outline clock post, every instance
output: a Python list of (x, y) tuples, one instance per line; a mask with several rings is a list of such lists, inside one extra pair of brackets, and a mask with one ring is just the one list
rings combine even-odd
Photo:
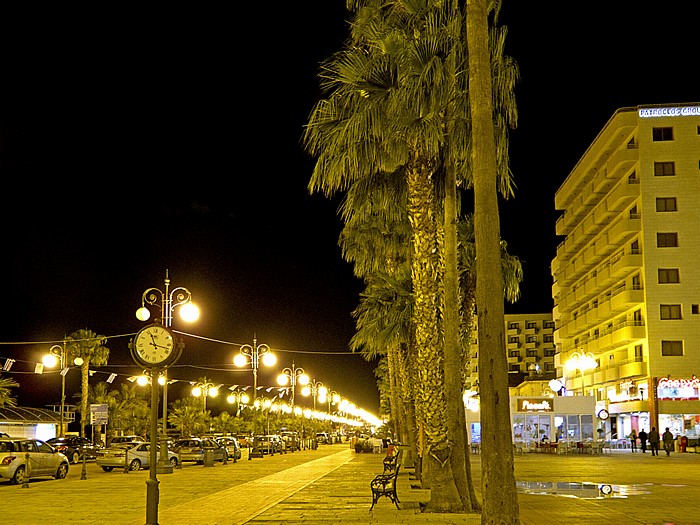
[[(178, 360), (184, 347), (184, 342), (175, 340), (173, 333), (166, 327), (157, 322), (140, 329), (130, 344), (132, 357), (136, 363), (147, 368), (150, 372), (151, 380), (150, 440), (149, 478), (146, 482), (147, 488), (146, 525), (158, 525), (159, 480), (157, 479), (158, 441), (158, 408), (159, 398), (157, 377), (160, 373), (164, 373), (167, 367)], [(167, 461), (167, 448), (164, 446), (164, 453)]]
[(159, 480), (157, 478), (157, 470), (156, 466), (157, 460), (158, 434), (158, 399), (159, 399), (157, 378), (158, 368), (152, 366), (151, 371), (151, 402), (150, 425), (150, 460), (149, 477), (146, 481), (147, 490), (146, 519), (146, 525), (158, 525)]

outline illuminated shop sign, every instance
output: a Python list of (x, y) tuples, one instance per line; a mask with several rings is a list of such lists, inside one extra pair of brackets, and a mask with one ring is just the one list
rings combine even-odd
[(651, 108), (639, 109), (639, 117), (649, 118), (650, 117), (664, 117), (687, 116), (700, 116), (700, 106), (693, 106), (689, 107), (678, 107), (656, 108)]
[(700, 389), (700, 380), (694, 374), (691, 379), (675, 379), (663, 378), (659, 379), (657, 387), (657, 396), (659, 400), (679, 400), (700, 399), (699, 393)]
[(538, 398), (534, 399), (519, 399), (518, 412), (549, 412), (553, 411), (553, 404), (551, 398)]

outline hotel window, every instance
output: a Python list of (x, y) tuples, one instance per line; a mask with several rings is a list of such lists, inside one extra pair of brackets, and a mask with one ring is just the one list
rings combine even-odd
[(535, 322), (527, 322), (526, 325), (526, 329), (536, 329), (537, 327), (537, 323)]
[(553, 335), (544, 335), (543, 341), (546, 343), (553, 343), (554, 341)]
[(683, 345), (683, 341), (669, 340), (661, 341), (662, 349), (662, 356), (684, 356)]
[(660, 304), (660, 319), (665, 320), (678, 319), (682, 319), (681, 312), (681, 305), (677, 304), (672, 304), (668, 305), (664, 304)]
[(674, 232), (666, 232), (664, 233), (657, 233), (657, 247), (678, 247), (678, 234)]
[(654, 176), (675, 176), (675, 162), (654, 162)]
[(652, 128), (652, 137), (653, 141), (673, 141), (673, 127), (660, 127), (658, 128)]
[(514, 358), (519, 358), (520, 356), (520, 352), (516, 350), (509, 352), (509, 357)]
[(511, 329), (519, 329), (519, 323), (515, 322), (510, 322), (512, 323), (509, 323), (508, 327), (509, 331)]
[(545, 321), (543, 326), (544, 326), (545, 329), (554, 329), (555, 327), (555, 323), (552, 321)]
[(519, 343), (519, 337), (517, 336), (510, 336), (508, 340), (508, 343), (512, 344), (516, 343), (515, 344)]
[(677, 205), (675, 197), (669, 197), (665, 198), (656, 198), (656, 212), (673, 212), (677, 211)]
[(691, 313), (696, 315), (700, 313), (700, 305), (696, 304), (692, 304), (694, 305), (691, 305)]
[(536, 343), (537, 341), (537, 336), (535, 335), (529, 335), (531, 336), (527, 336), (526, 342), (529, 343)]
[(680, 282), (679, 277), (679, 269), (675, 268), (658, 268), (658, 284), (678, 283)]

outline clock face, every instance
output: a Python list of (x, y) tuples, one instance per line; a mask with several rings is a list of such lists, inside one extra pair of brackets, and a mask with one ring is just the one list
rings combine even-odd
[(152, 325), (142, 329), (136, 336), (133, 343), (133, 349), (136, 357), (146, 365), (159, 365), (164, 363), (170, 359), (174, 351), (175, 345), (172, 335), (169, 330), (159, 325)]

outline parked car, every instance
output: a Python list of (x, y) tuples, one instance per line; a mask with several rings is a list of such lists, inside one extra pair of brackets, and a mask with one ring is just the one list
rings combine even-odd
[(79, 463), (83, 458), (83, 454), (88, 459), (96, 459), (98, 450), (104, 447), (99, 444), (93, 444), (89, 439), (79, 436), (67, 436), (63, 437), (53, 437), (46, 442), (62, 453), (68, 458), (70, 462), (74, 464)]
[(250, 453), (249, 453), (251, 457), (262, 457), (267, 454), (279, 453), (283, 451), (282, 447), (283, 447), (281, 436), (271, 435), (257, 435), (253, 437)]
[(122, 436), (113, 436), (109, 442), (108, 446), (111, 446), (123, 443), (144, 442), (144, 438), (140, 436), (134, 435), (126, 435)]
[(224, 436), (222, 437), (215, 438), (215, 441), (220, 445), (226, 448), (228, 457), (237, 460), (241, 459), (241, 449), (237, 439), (232, 436)]
[(179, 454), (181, 461), (194, 461), (198, 463), (204, 463), (205, 455), (205, 448), (213, 449), (213, 457), (214, 461), (223, 461), (228, 459), (228, 455), (226, 447), (222, 446), (213, 439), (209, 438), (200, 438), (192, 437), (190, 438), (182, 438), (175, 441), (174, 448)]
[[(103, 471), (110, 472), (116, 468), (123, 469), (127, 466), (130, 471), (137, 471), (142, 468), (146, 469), (150, 468), (150, 443), (146, 442), (128, 442), (126, 443), (120, 443), (98, 451), (96, 461), (97, 465), (101, 467)], [(173, 467), (177, 467), (180, 462), (179, 456), (176, 451), (168, 450), (168, 460)], [(160, 460), (160, 446), (156, 453), (157, 460)]]
[(316, 434), (316, 441), (319, 443), (328, 444), (332, 443), (331, 442), (330, 438), (327, 432), (320, 432)]
[(292, 452), (300, 450), (301, 446), (301, 441), (298, 432), (290, 431), (281, 431), (280, 435), (286, 447), (286, 450)]
[[(50, 445), (40, 440), (21, 438), (0, 438), (0, 478), (9, 479), (11, 483), (16, 484), (23, 483), (27, 477), (41, 477), (50, 476), (60, 480), (67, 476), (69, 465), (68, 458)], [(29, 456), (29, 473), (26, 472), (27, 452)]]

